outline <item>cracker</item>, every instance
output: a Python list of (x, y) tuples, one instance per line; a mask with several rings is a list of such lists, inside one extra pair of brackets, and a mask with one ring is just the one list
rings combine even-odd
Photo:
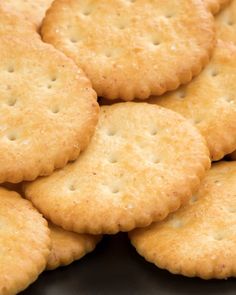
[(234, 43), (236, 46), (236, 0), (232, 0), (232, 1), (229, 6), (222, 11), (216, 18), (217, 37), (225, 41)]
[(32, 39), (32, 38), (36, 38), (38, 39), (40, 38), (39, 34), (36, 33), (35, 30), (34, 26), (29, 22), (22, 19), (19, 14), (9, 13), (9, 11), (3, 8), (2, 3), (0, 3), (0, 38), (3, 34), (3, 36), (10, 35), (15, 35), (19, 36), (19, 35), (25, 38), (28, 36)]
[(98, 118), (98, 107), (95, 93), (92, 89), (89, 81), (73, 62), (51, 46), (32, 38), (31, 42), (26, 42), (22, 37), (10, 36), (1, 36), (0, 49), (0, 147), (1, 158), (0, 163), (0, 182), (20, 182), (24, 180), (32, 180), (41, 175), (50, 175), (54, 169), (65, 166), (68, 161), (76, 159), (81, 151), (86, 147), (93, 132)]
[(229, 4), (231, 0), (203, 0), (203, 1), (212, 12), (214, 14), (218, 13), (219, 11)]
[(102, 236), (96, 236), (85, 234), (77, 234), (72, 232), (66, 231), (59, 227), (50, 223), (49, 226), (52, 245), (51, 251), (48, 259), (47, 266), (47, 270), (52, 270), (61, 266), (64, 266), (69, 264), (76, 260), (81, 258), (88, 253), (94, 250), (95, 246), (100, 240)]
[(176, 113), (154, 105), (143, 103), (122, 103), (102, 107), (98, 126), (90, 144), (86, 150), (75, 163), (71, 164), (47, 178), (43, 178), (24, 186), (26, 197), (53, 223), (61, 226), (65, 229), (80, 233), (89, 233), (93, 234), (108, 233), (114, 234), (119, 231), (128, 231), (138, 226), (146, 226), (154, 220), (159, 220), (165, 218), (169, 212), (177, 210), (182, 203), (186, 202), (199, 185), (200, 180), (209, 166), (208, 150), (202, 137), (193, 125)]
[(1, 4), (3, 7), (5, 9), (12, 13), (16, 13), (20, 15), (23, 19), (24, 18), (36, 26), (36, 28), (39, 28), (47, 10), (50, 6), (53, 1), (54, 0), (1, 0)]
[(236, 78), (236, 47), (231, 44), (219, 41), (213, 55), (213, 57), (209, 64), (200, 75), (187, 85), (174, 92), (169, 93), (161, 97), (153, 97), (148, 101), (171, 109), (180, 113), (184, 116), (192, 121), (199, 129), (202, 134), (206, 139), (210, 152), (212, 160), (218, 160), (222, 158), (227, 154), (233, 152), (236, 148), (236, 86), (235, 82)]
[(146, 99), (151, 95), (159, 95), (167, 91), (175, 89), (180, 85), (189, 81), (200, 72), (203, 66), (208, 62), (210, 53), (214, 45), (214, 23), (211, 13), (207, 11), (202, 1), (194, 0), (139, 0), (133, 1), (127, 0), (109, 1), (105, 0), (95, 1), (73, 0), (55, 0), (48, 11), (41, 30), (44, 41), (50, 43), (70, 57), (84, 70), (90, 79), (98, 95), (111, 99), (122, 98), (123, 100)]
[(49, 236), (49, 232), (46, 221), (43, 218), (33, 207), (28, 201), (21, 198), (19, 194), (0, 188), (0, 271), (0, 294), (5, 295), (10, 295), (15, 294), (24, 289), (31, 283), (36, 280), (39, 274), (45, 269), (50, 249), (51, 242)]
[(145, 229), (137, 229), (130, 233), (132, 243), (140, 254), (148, 261), (155, 263), (158, 267), (166, 269), (175, 274), (180, 274), (191, 277), (200, 277), (204, 279), (212, 279), (210, 278), (224, 279), (232, 276), (236, 276), (236, 199), (236, 162), (221, 162), (214, 165), (203, 182), (197, 194), (193, 196), (189, 204), (182, 208), (177, 212), (171, 215), (164, 221), (160, 223), (155, 223)]

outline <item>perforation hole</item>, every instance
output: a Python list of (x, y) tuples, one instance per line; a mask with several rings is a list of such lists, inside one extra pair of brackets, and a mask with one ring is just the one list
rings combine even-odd
[(60, 111), (58, 106), (53, 106), (55, 107), (52, 107), (51, 112), (54, 114), (60, 113), (58, 112)]
[(17, 138), (17, 134), (14, 132), (10, 132), (7, 134), (7, 138), (10, 140), (8, 141), (15, 141)]
[(114, 164), (118, 162), (117, 158), (114, 156), (110, 156), (109, 158), (109, 162), (112, 164)]
[(153, 128), (150, 133), (152, 136), (158, 135), (157, 134), (157, 129), (155, 128)]
[(74, 184), (72, 184), (69, 186), (69, 190), (73, 192), (74, 190), (75, 192), (76, 188)]
[(218, 180), (215, 180), (214, 182), (216, 186), (220, 186), (221, 184), (222, 183)]
[(159, 40), (158, 39), (154, 39), (152, 42), (153, 45), (155, 46), (159, 46), (161, 44)]
[(81, 13), (85, 16), (87, 16), (91, 15), (91, 11), (88, 9), (85, 10)]
[(195, 196), (192, 196), (190, 200), (190, 204), (193, 204), (197, 202), (198, 200), (199, 199)]
[(230, 207), (228, 209), (229, 213), (231, 213), (235, 214), (236, 212), (236, 208)]
[(49, 89), (53, 88), (51, 87), (53, 86), (49, 84), (47, 87)]
[(211, 73), (212, 78), (213, 77), (217, 77), (219, 74), (220, 73), (216, 70), (213, 70)]
[(118, 187), (115, 186), (111, 188), (111, 192), (114, 194), (118, 194), (120, 191)]
[(235, 100), (229, 97), (227, 97), (226, 100), (228, 103), (233, 104), (235, 103)]
[(8, 67), (8, 72), (10, 73), (14, 73), (14, 71), (15, 71), (13, 66), (9, 66), (11, 67)]
[(179, 92), (178, 90), (178, 96), (180, 99), (184, 99), (186, 96), (186, 92), (184, 90), (180, 90)]
[(107, 135), (111, 137), (116, 135), (116, 131), (111, 129), (107, 131)]
[(230, 20), (226, 23), (230, 26), (233, 26), (234, 24), (235, 23), (231, 20)]
[(170, 223), (170, 224), (172, 227), (178, 229), (176, 228), (181, 228), (183, 226), (183, 222), (180, 220), (175, 218), (171, 220)]
[(7, 102), (7, 105), (10, 106), (14, 106), (15, 105), (17, 100), (14, 98), (9, 98)]
[(77, 43), (78, 41), (78, 39), (76, 38), (71, 37), (70, 39), (71, 43)]
[(172, 14), (168, 14), (164, 16), (169, 19), (173, 17), (173, 15)]
[(123, 24), (119, 24), (117, 27), (119, 28), (117, 29), (123, 30), (127, 27)]
[(199, 124), (202, 122), (202, 119), (195, 119), (194, 122), (194, 124), (198, 125)]
[(56, 75), (55, 77), (54, 75), (51, 79), (52, 82), (55, 82), (57, 79)]
[(222, 233), (217, 233), (214, 235), (214, 239), (217, 241), (222, 241), (224, 238), (224, 234)]
[(153, 157), (151, 161), (153, 164), (159, 164), (160, 163), (160, 159), (156, 157)]
[(107, 51), (106, 53), (105, 51), (105, 56), (108, 58), (112, 57), (112, 52), (111, 51)]

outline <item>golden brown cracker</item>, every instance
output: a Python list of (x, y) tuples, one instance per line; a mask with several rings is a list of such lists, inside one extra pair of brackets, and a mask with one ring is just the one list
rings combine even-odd
[(49, 236), (49, 232), (46, 221), (43, 218), (33, 207), (28, 201), (21, 198), (19, 194), (0, 188), (0, 270), (0, 295), (10, 295), (15, 294), (23, 290), (31, 283), (36, 280), (39, 274), (45, 269), (50, 249), (51, 242)]
[(167, 270), (175, 274), (180, 274), (191, 277), (200, 277), (204, 279), (212, 279), (210, 278), (224, 279), (232, 276), (236, 276), (236, 175), (236, 162), (221, 162), (214, 165), (202, 183), (198, 193), (194, 195), (188, 205), (185, 206), (162, 222), (153, 224), (149, 227), (145, 229), (137, 229), (130, 233), (131, 242), (136, 248), (139, 253), (148, 261), (154, 263), (159, 267)]
[(176, 210), (189, 199), (193, 191), (197, 189), (201, 180), (209, 166), (208, 150), (202, 137), (198, 131), (193, 125), (178, 114), (169, 110), (154, 105), (143, 103), (122, 103), (109, 106), (102, 106), (99, 123), (91, 142), (88, 147), (75, 163), (69, 165), (63, 169), (54, 173), (49, 178), (42, 178), (26, 185), (25, 190), (26, 197), (51, 221), (67, 230), (94, 234), (107, 233), (113, 234), (119, 231), (128, 231), (138, 226), (148, 226), (152, 221), (164, 219), (171, 212)]
[(70, 57), (85, 71), (98, 95), (111, 99), (120, 98), (124, 100), (146, 99), (151, 95), (159, 95), (169, 90), (175, 89), (181, 84), (188, 82), (201, 71), (202, 67), (207, 63), (214, 44), (214, 23), (212, 15), (201, 0), (138, 0), (134, 1), (124, 0), (113, 1), (55, 0), (48, 11), (41, 30), (44, 41), (50, 43)]
[(48, 259), (47, 266), (47, 270), (52, 270), (61, 266), (64, 266), (69, 264), (76, 260), (81, 258), (88, 253), (94, 250), (97, 243), (101, 240), (101, 236), (96, 236), (85, 234), (79, 234), (63, 230), (63, 229), (49, 222), (50, 235), (52, 243), (52, 248)]
[(168, 93), (161, 97), (153, 97), (148, 101), (171, 109), (183, 115), (196, 125), (202, 134), (206, 139), (210, 152), (212, 160), (218, 160), (222, 158), (227, 154), (234, 151), (236, 148), (236, 64), (236, 46), (219, 40), (217, 46), (214, 52), (212, 60), (200, 75), (187, 85), (180, 88), (176, 91)]
[(54, 169), (64, 167), (69, 160), (75, 160), (88, 143), (90, 138), (94, 131), (98, 116), (98, 106), (96, 100), (96, 95), (91, 86), (90, 82), (72, 61), (49, 45), (45, 44), (39, 40), (34, 39), (29, 43), (20, 36), (16, 36), (1, 36), (0, 49), (0, 151), (1, 155), (0, 162), (0, 182), (20, 182), (24, 180), (32, 180), (41, 175), (50, 175)]

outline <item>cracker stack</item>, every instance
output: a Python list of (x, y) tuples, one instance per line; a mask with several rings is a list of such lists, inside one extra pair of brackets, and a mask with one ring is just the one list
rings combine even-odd
[[(79, 0), (31, 1), (12, 0), (0, 2), (0, 131), (0, 182), (5, 188), (0, 188), (0, 226), (0, 248), (4, 250), (0, 258), (0, 295), (16, 294), (31, 284), (44, 269), (52, 269), (69, 264), (93, 250), (103, 234), (114, 234), (120, 231), (128, 232), (132, 243), (140, 254), (149, 261), (176, 274), (206, 279), (236, 276), (236, 218), (236, 165), (234, 153), (231, 162), (222, 161), (210, 167), (211, 161), (219, 161), (236, 149), (236, 0), (147, 0), (85, 1)], [(103, 103), (99, 109), (97, 95)]]

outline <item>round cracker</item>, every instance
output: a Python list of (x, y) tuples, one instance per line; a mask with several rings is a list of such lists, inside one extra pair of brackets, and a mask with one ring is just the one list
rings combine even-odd
[(200, 75), (187, 85), (174, 92), (169, 93), (161, 97), (153, 97), (148, 101), (171, 109), (181, 114), (192, 121), (199, 129), (202, 134), (206, 139), (210, 152), (212, 160), (219, 160), (236, 149), (236, 86), (235, 82), (236, 78), (236, 47), (231, 44), (219, 41), (213, 55), (212, 59), (208, 65)]
[(229, 4), (231, 0), (203, 0), (203, 1), (207, 6), (213, 14), (216, 14), (217, 13), (227, 5)]
[(203, 182), (197, 194), (193, 196), (189, 204), (182, 208), (177, 212), (169, 216), (165, 221), (153, 224), (149, 227), (145, 229), (137, 229), (130, 233), (131, 242), (137, 250), (147, 261), (155, 263), (158, 267), (166, 269), (175, 274), (180, 274), (191, 277), (197, 276), (205, 279), (209, 279), (213, 278), (222, 279), (232, 276), (236, 276), (236, 192), (236, 162), (221, 162), (214, 165)]
[(48, 259), (47, 266), (47, 270), (52, 270), (62, 266), (68, 265), (74, 261), (80, 259), (88, 253), (94, 250), (95, 246), (100, 240), (102, 236), (96, 236), (85, 234), (79, 234), (63, 230), (63, 229), (51, 223), (50, 222), (49, 226), (52, 245), (51, 251)]
[(49, 232), (46, 221), (43, 218), (33, 207), (28, 201), (21, 198), (19, 194), (0, 188), (0, 270), (0, 294), (8, 295), (15, 294), (23, 290), (30, 284), (37, 279), (38, 275), (45, 269), (50, 249), (51, 242), (49, 236)]
[(55, 224), (60, 225), (65, 229), (80, 233), (89, 233), (93, 234), (108, 233), (114, 234), (120, 231), (128, 231), (138, 226), (147, 226), (153, 221), (165, 218), (170, 212), (178, 209), (182, 203), (186, 202), (194, 190), (198, 188), (200, 179), (204, 176), (209, 164), (208, 150), (202, 137), (196, 128), (181, 116), (174, 112), (154, 105), (143, 103), (122, 103), (109, 106), (103, 106), (101, 110), (99, 124), (89, 146), (76, 162), (54, 173), (50, 177), (40, 179), (25, 186), (25, 194), (44, 215)]
[(181, 84), (190, 81), (194, 75), (198, 74), (209, 59), (209, 55), (214, 45), (214, 23), (211, 13), (207, 11), (202, 1), (194, 0), (163, 0), (109, 1), (105, 0), (95, 1), (71, 0), (55, 0), (48, 11), (42, 26), (42, 34), (44, 41), (50, 43), (73, 59), (83, 69), (90, 79), (98, 95), (111, 99), (121, 98), (125, 100), (133, 100), (134, 98), (145, 99), (152, 95), (159, 95), (169, 90), (175, 89)]
[(216, 18), (216, 27), (217, 37), (225, 41), (234, 43), (236, 46), (236, 0), (233, 0), (228, 7), (223, 10)]
[(0, 142), (1, 157), (0, 162), (0, 182), (19, 182), (23, 180), (32, 180), (41, 175), (50, 175), (54, 169), (62, 167), (70, 160), (75, 160), (88, 143), (98, 119), (98, 106), (96, 100), (96, 95), (91, 86), (90, 82), (72, 61), (49, 45), (35, 39), (30, 42), (26, 42), (21, 37), (9, 36), (1, 37), (0, 48)]
[(53, 1), (54, 0), (1, 0), (1, 4), (3, 8), (7, 10), (11, 13), (16, 13), (20, 15), (22, 19), (23, 18), (27, 20), (36, 26), (36, 28), (39, 28), (47, 10), (50, 6)]

